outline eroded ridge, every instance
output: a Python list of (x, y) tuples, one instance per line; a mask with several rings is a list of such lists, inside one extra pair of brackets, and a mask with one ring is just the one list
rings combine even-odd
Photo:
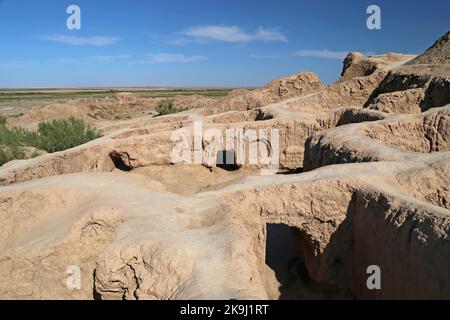
[[(379, 299), (450, 298), (449, 266), (450, 262), (450, 109), (448, 98), (449, 63), (442, 55), (448, 44), (448, 33), (419, 58), (400, 54), (366, 57), (358, 53), (348, 54), (340, 80), (329, 86), (322, 84), (317, 76), (308, 72), (277, 80), (256, 91), (236, 91), (209, 107), (197, 108), (158, 118), (147, 116), (124, 121), (100, 123), (104, 137), (72, 149), (27, 160), (9, 162), (0, 168), (0, 283), (0, 298), (35, 299), (243, 299), (360, 298)], [(174, 145), (173, 132), (183, 128), (191, 136), (200, 121), (204, 130), (213, 129), (222, 134), (229, 130), (279, 130), (279, 165), (277, 174), (260, 176), (261, 165), (245, 163), (230, 170), (215, 161), (176, 165), (171, 157)], [(372, 265), (380, 266), (383, 286), (378, 291), (367, 288), (367, 268)], [(68, 290), (66, 283), (68, 265), (81, 269), (81, 290)], [(202, 135), (198, 144), (188, 144), (189, 151), (205, 151), (212, 141)], [(239, 151), (228, 145), (222, 154), (234, 154)]]

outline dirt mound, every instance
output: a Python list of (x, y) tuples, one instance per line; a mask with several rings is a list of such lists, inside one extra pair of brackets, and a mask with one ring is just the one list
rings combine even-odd
[(217, 102), (214, 108), (214, 113), (222, 113), (228, 111), (242, 111), (254, 109), (292, 97), (300, 96), (317, 92), (323, 90), (326, 86), (322, 84), (318, 76), (310, 72), (302, 72), (272, 81), (263, 88), (252, 90), (235, 90), (232, 94)]
[(91, 126), (95, 126), (97, 123), (96, 119), (88, 116), (89, 110), (86, 106), (82, 106), (74, 104), (52, 104), (41, 107), (39, 106), (33, 108), (28, 112), (20, 116), (8, 119), (8, 125), (12, 127), (19, 126), (28, 129), (33, 130), (37, 129), (39, 122), (46, 121), (66, 119), (72, 117), (72, 116), (76, 118), (81, 119)]
[(306, 143), (304, 170), (311, 170), (326, 165), (341, 163), (409, 160), (414, 157), (414, 153), (430, 153), (450, 151), (450, 106), (432, 109), (422, 114), (390, 116), (382, 120), (366, 123), (353, 124), (315, 133), (309, 137)]
[(302, 72), (293, 75), (275, 80), (266, 85), (265, 90), (268, 91), (273, 99), (282, 100), (295, 96), (299, 96), (311, 93), (322, 90), (324, 86), (321, 82), (318, 76), (311, 72)]
[(418, 56), (418, 57), (407, 63), (408, 65), (423, 64), (450, 64), (450, 31), (449, 31), (440, 38), (428, 49), (422, 54)]
[(417, 66), (402, 66), (390, 72), (365, 103), (364, 107), (375, 110), (391, 113), (419, 113), (435, 107), (440, 107), (450, 103), (450, 65), (421, 65)]
[(351, 106), (358, 107), (362, 107), (367, 100), (373, 93), (385, 77), (388, 71), (378, 71), (368, 76), (358, 77), (343, 81), (339, 81), (329, 86), (321, 92), (291, 99), (286, 105), (290, 108), (296, 110), (300, 110), (308, 112), (314, 112), (314, 110), (332, 110), (337, 108)]
[(319, 92), (296, 97), (288, 100), (283, 104), (294, 110), (301, 110), (307, 112), (314, 112), (318, 110), (326, 111), (349, 106), (358, 107), (363, 107), (369, 98), (374, 96), (376, 91), (384, 80), (389, 71), (400, 66), (414, 56), (390, 53), (384, 55), (365, 57), (360, 53), (354, 52), (348, 55), (344, 61), (344, 66), (341, 78), (336, 82), (326, 87)]
[(349, 80), (356, 77), (368, 76), (378, 71), (386, 70), (390, 69), (395, 66), (400, 65), (416, 57), (412, 55), (407, 55), (396, 53), (390, 53), (382, 55), (365, 57), (362, 53), (357, 52), (353, 52), (348, 54), (343, 63), (343, 72), (342, 70), (340, 81), (344, 81)]

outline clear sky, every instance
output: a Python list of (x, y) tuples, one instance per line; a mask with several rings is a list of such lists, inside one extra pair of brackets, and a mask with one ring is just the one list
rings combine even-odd
[[(342, 58), (349, 51), (377, 54), (386, 52), (419, 53), (426, 49), (440, 36), (450, 29), (450, 0), (398, 0), (394, 1), (336, 0), (149, 0), (0, 0), (0, 87), (81, 87), (104, 86), (260, 86), (277, 77), (307, 70), (315, 72), (327, 83), (337, 80), (342, 67)], [(381, 9), (381, 30), (370, 30), (366, 27), (367, 7), (376, 3)], [(69, 15), (65, 12), (69, 5), (78, 5), (81, 10), (81, 30), (69, 30), (65, 24)]]

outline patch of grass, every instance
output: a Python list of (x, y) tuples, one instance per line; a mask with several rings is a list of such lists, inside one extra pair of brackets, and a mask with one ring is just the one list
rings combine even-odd
[(22, 159), (25, 157), (24, 148), (28, 147), (32, 147), (52, 153), (52, 152), (61, 151), (80, 145), (97, 138), (100, 136), (95, 129), (88, 128), (83, 121), (72, 117), (65, 120), (56, 120), (39, 123), (38, 130), (34, 132), (18, 127), (10, 129), (6, 127), (6, 119), (0, 116), (0, 166), (9, 161), (16, 159)]
[(165, 100), (160, 101), (158, 105), (155, 109), (159, 116), (176, 113), (184, 110), (178, 108), (174, 105), (173, 101), (167, 99), (163, 99)]

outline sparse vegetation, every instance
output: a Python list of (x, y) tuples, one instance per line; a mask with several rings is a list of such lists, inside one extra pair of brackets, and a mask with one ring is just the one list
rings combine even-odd
[(184, 110), (178, 108), (174, 105), (173, 101), (167, 99), (163, 99), (165, 100), (160, 101), (158, 105), (155, 109), (159, 116), (176, 113)]
[(9, 129), (6, 126), (6, 117), (0, 115), (0, 165), (4, 165), (3, 164), (14, 159), (23, 159), (24, 155), (23, 147), (25, 146), (25, 140), (29, 139), (25, 133), (24, 129), (17, 128)]
[(24, 149), (27, 147), (33, 147), (40, 150), (44, 150), (48, 152), (53, 152), (65, 150), (85, 143), (100, 137), (95, 129), (88, 128), (83, 121), (72, 117), (65, 120), (56, 120), (39, 123), (38, 130), (34, 132), (18, 127), (10, 129), (6, 125), (6, 118), (0, 115), (0, 165), (15, 159), (23, 159), (25, 156)]
[(0, 165), (1, 165), (14, 159), (22, 159), (24, 156), (23, 148), (21, 146), (18, 141), (14, 131), (7, 130), (5, 126), (0, 126)]
[(209, 97), (222, 97), (227, 95), (232, 90), (231, 88), (221, 89), (210, 88), (202, 89), (159, 89), (147, 88), (149, 89), (115, 90), (117, 89), (105, 90), (60, 90), (56, 89), (42, 90), (0, 90), (0, 102), (4, 101), (5, 102), (31, 100), (58, 100), (63, 103), (66, 99), (95, 98), (113, 97), (115, 94), (125, 92), (130, 92), (141, 97), (150, 98), (161, 98), (177, 96), (186, 96), (197, 95)]
[(83, 121), (72, 117), (65, 120), (55, 120), (47, 122), (43, 122), (39, 123), (38, 129), (34, 136), (34, 142), (32, 146), (48, 152), (54, 152), (69, 149), (100, 137), (99, 136), (95, 129), (88, 128)]

